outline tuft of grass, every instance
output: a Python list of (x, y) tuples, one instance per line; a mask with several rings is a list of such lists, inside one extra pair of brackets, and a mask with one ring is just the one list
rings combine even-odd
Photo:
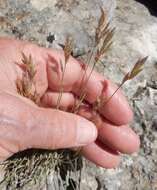
[(72, 151), (66, 150), (55, 151), (35, 149), (31, 149), (16, 154), (11, 157), (7, 160), (2, 163), (1, 164), (4, 170), (5, 171), (3, 180), (0, 183), (0, 189), (6, 186), (8, 190), (17, 189), (27, 189), (28, 187), (32, 189), (36, 186), (39, 186), (45, 184), (50, 174), (54, 176), (54, 185), (55, 189), (57, 189), (62, 188), (60, 189), (71, 187), (71, 185), (73, 185), (77, 187), (79, 186), (79, 175), (75, 176), (76, 182), (74, 180), (72, 184), (71, 183), (72, 178), (73, 180), (72, 172), (76, 173), (81, 170), (82, 166), (82, 158), (79, 156), (76, 157)]
[(61, 165), (62, 154), (58, 154), (57, 152), (48, 151), (44, 150), (29, 150), (22, 152), (15, 155), (3, 163), (3, 167), (5, 171), (4, 179), (1, 183), (2, 186), (5, 185), (10, 189), (22, 189), (27, 183), (31, 186), (35, 185), (38, 182), (44, 181), (45, 177), (48, 176), (51, 172), (55, 172), (56, 168), (57, 167)]

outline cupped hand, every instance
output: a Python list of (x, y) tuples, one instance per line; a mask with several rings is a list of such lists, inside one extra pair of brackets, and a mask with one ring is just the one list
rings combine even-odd
[[(72, 113), (68, 113), (67, 110), (75, 105), (81, 92), (81, 84), (87, 79), (84, 75), (84, 65), (71, 56), (66, 66), (63, 83), (63, 92), (60, 103), (60, 110), (55, 109), (56, 107), (59, 94), (62, 75), (61, 62), (64, 63), (64, 54), (62, 51), (46, 49), (27, 42), (19, 41), (12, 39), (0, 38), (0, 159), (3, 160), (9, 157), (16, 152), (31, 148), (55, 149), (64, 148), (82, 147), (82, 153), (86, 158), (103, 167), (108, 168), (116, 167), (119, 163), (121, 153), (129, 154), (138, 151), (140, 142), (138, 137), (129, 127), (129, 123), (132, 121), (133, 115), (126, 99), (120, 90), (107, 103), (100, 107), (97, 114), (102, 118), (99, 128), (92, 122), (86, 119), (90, 113), (81, 114), (81, 116)], [(21, 64), (22, 52), (27, 56), (31, 55), (37, 71), (35, 78), (36, 89), (41, 101), (40, 107), (30, 100), (19, 95), (16, 88), (16, 80), (21, 77), (21, 71), (15, 62)], [(84, 103), (90, 105), (94, 103), (101, 94), (106, 99), (110, 97), (116, 89), (117, 86), (96, 72), (94, 71), (85, 86), (84, 90), (86, 94)], [(86, 77), (90, 74), (90, 69), (87, 69)]]

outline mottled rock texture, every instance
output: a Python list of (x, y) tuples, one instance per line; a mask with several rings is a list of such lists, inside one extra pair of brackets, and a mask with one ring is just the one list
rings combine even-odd
[[(58, 43), (63, 43), (65, 38), (66, 34), (71, 34), (75, 39), (75, 54), (87, 52), (92, 43), (92, 39), (99, 14), (100, 14), (99, 6), (103, 3), (107, 10), (110, 18), (113, 16), (113, 22), (116, 27), (116, 33), (114, 39), (114, 43), (111, 50), (104, 60), (106, 67), (104, 72), (102, 65), (98, 69), (106, 75), (111, 76), (115, 82), (120, 82), (124, 73), (132, 66), (139, 57), (150, 56), (143, 73), (135, 80), (128, 83), (124, 88), (127, 95), (134, 110), (135, 115), (135, 119), (132, 126), (136, 132), (140, 135), (141, 141), (141, 148), (139, 153), (131, 156), (124, 156), (120, 167), (114, 170), (106, 170), (97, 167), (89, 163), (83, 168), (81, 190), (95, 189), (114, 190), (153, 190), (157, 189), (157, 18), (149, 10), (146, 6), (137, 1), (131, 0), (117, 0), (117, 5), (115, 9), (115, 0), (105, 0), (101, 1), (97, 0), (89, 1), (91, 0), (39, 0), (0, 0), (0, 35), (19, 38), (35, 42), (46, 47), (58, 47)], [(53, 189), (52, 184), (52, 178), (48, 179), (48, 189)]]

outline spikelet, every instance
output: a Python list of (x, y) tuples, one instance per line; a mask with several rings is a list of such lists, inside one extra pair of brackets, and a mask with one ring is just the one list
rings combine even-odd
[(143, 69), (144, 63), (147, 61), (148, 57), (144, 57), (144, 58), (138, 60), (131, 71), (127, 73), (124, 77), (122, 81), (122, 85), (123, 84), (127, 81), (132, 79), (138, 75)]
[(22, 78), (17, 78), (16, 83), (17, 92), (21, 95), (25, 97), (30, 99), (37, 104), (39, 103), (39, 96), (36, 90), (34, 78), (35, 78), (36, 72), (35, 66), (33, 62), (32, 57), (30, 54), (28, 58), (22, 51), (22, 62), (21, 64), (17, 63), (16, 64), (22, 71)]

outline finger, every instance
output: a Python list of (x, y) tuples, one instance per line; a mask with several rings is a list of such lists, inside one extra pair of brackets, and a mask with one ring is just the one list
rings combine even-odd
[[(37, 66), (39, 71), (37, 72), (36, 79), (37, 82), (36, 85), (38, 93), (41, 95), (46, 91), (47, 87), (47, 77), (48, 79), (50, 89), (55, 91), (60, 89), (61, 79), (62, 77), (60, 61), (64, 64), (64, 55), (62, 51), (51, 50), (43, 48), (39, 48), (38, 46), (28, 43), (13, 40), (9, 39), (1, 40), (1, 43), (5, 43), (3, 45), (4, 52), (3, 55), (8, 55), (6, 59), (8, 62), (13, 63), (18, 60), (21, 61), (21, 52), (23, 52), (27, 55), (32, 55), (33, 59)], [(110, 120), (116, 124), (119, 125), (125, 124), (132, 120), (132, 113), (129, 107), (127, 102), (122, 94), (118, 91), (110, 101), (101, 109), (101, 113), (109, 120)], [(88, 77), (84, 77), (84, 66), (73, 58), (71, 57), (66, 67), (66, 71), (64, 75), (63, 86), (65, 91), (74, 91), (79, 97), (80, 91), (80, 87), (82, 83), (82, 79), (83, 77), (85, 82)], [(104, 78), (96, 72), (93, 72), (88, 82), (85, 86), (86, 86), (85, 92), (87, 93), (86, 99), (91, 103), (92, 103), (99, 97), (101, 93), (104, 88)], [(115, 89), (114, 85), (109, 84), (104, 94), (105, 98), (109, 98), (106, 96), (110, 96)], [(8, 51), (8, 46), (11, 47), (9, 56), (6, 51)], [(90, 68), (87, 71), (86, 76), (88, 76), (91, 71)], [(47, 63), (47, 74), (45, 66)], [(14, 72), (14, 77), (16, 81), (15, 73)]]
[(97, 134), (97, 130), (94, 124), (83, 118), (79, 116), (70, 113), (59, 111), (60, 110), (44, 109), (40, 109), (36, 114), (35, 126), (33, 126), (37, 129), (32, 129), (32, 133), (28, 133), (30, 134), (27, 142), (31, 142), (31, 147), (36, 148), (57, 149), (61, 148), (65, 148), (78, 147), (83, 146), (92, 142), (96, 140)]
[[(107, 99), (114, 93), (117, 88), (117, 86), (112, 83), (96, 72), (94, 70), (90, 76), (91, 70), (92, 69), (88, 68), (85, 75), (83, 74), (85, 73), (84, 69), (78, 61), (71, 57), (66, 65), (66, 70), (64, 74), (63, 86), (64, 90), (69, 92), (73, 92), (79, 96), (82, 92), (81, 87), (82, 84), (84, 84), (84, 93), (86, 93), (86, 100), (90, 103), (94, 103), (97, 99), (103, 93), (104, 98)], [(126, 124), (132, 120), (133, 115), (131, 110), (126, 99), (120, 90), (112, 97), (108, 103), (101, 107), (100, 111), (103, 115), (105, 117), (113, 122), (118, 125)], [(62, 61), (64, 64), (63, 57), (64, 57), (63, 52), (61, 52), (46, 50), (48, 54), (47, 62), (48, 68), (47, 67), (48, 75), (49, 86), (52, 91), (59, 91), (61, 82), (62, 75), (60, 62)], [(89, 77), (89, 79), (87, 83), (86, 82), (88, 77)]]
[(29, 114), (33, 114), (33, 112), (36, 107), (34, 103), (30, 101), (29, 101), (25, 98), (20, 97), (22, 96), (17, 96), (7, 92), (1, 92), (0, 90), (0, 103), (1, 101), (0, 108), (0, 157), (1, 157), (5, 159), (17, 152), (20, 151), (24, 150), (26, 146), (25, 142), (27, 137), (25, 132), (27, 120)]
[(130, 107), (126, 98), (123, 93), (120, 89), (115, 93), (115, 92), (118, 88), (118, 86), (110, 81), (111, 80), (106, 80), (105, 83), (105, 88), (103, 88), (102, 95), (101, 95), (104, 99), (104, 103), (100, 106), (99, 111), (106, 119), (111, 121), (113, 123), (118, 126), (124, 125), (130, 123), (133, 119), (133, 113)]
[(99, 140), (104, 143), (111, 148), (118, 151), (122, 153), (130, 154), (138, 151), (140, 146), (140, 142), (139, 138), (131, 128), (127, 126), (123, 126), (119, 127), (115, 126), (107, 121), (104, 121), (103, 125), (99, 130)]
[[(15, 96), (5, 93), (0, 93), (0, 99), (2, 103), (0, 105), (0, 121), (1, 127), (0, 136), (2, 136), (6, 142), (9, 142), (17, 148), (16, 151), (25, 150), (23, 149), (32, 148), (54, 149), (63, 148), (67, 148), (87, 145), (95, 140), (97, 136), (97, 130), (94, 124), (83, 118), (79, 116), (57, 110), (54, 110), (46, 108), (39, 108), (30, 104), (25, 101), (25, 98), (19, 98)], [(0, 146), (2, 143), (2, 138), (0, 138)]]
[(97, 143), (92, 143), (82, 148), (82, 152), (83, 154), (87, 159), (104, 168), (114, 168), (118, 166), (120, 162), (120, 157), (117, 152), (110, 149), (105, 145), (100, 142), (95, 142)]
[(82, 69), (77, 60), (72, 57), (70, 57), (67, 64), (66, 63), (66, 68), (64, 74), (64, 80), (62, 81), (63, 71), (65, 66), (64, 59), (64, 52), (62, 51), (53, 50), (45, 49), (45, 53), (47, 53), (47, 57), (46, 62), (47, 60), (47, 66), (48, 78), (49, 88), (54, 91), (60, 91), (61, 83), (62, 82), (62, 86), (64, 90), (64, 91), (68, 92), (73, 91), (73, 90), (79, 81), (79, 80), (81, 76)]
[[(42, 106), (47, 107), (56, 108), (58, 103), (60, 106), (59, 105), (60, 110), (65, 110), (63, 111), (70, 110), (75, 104), (75, 102), (76, 100), (73, 94), (74, 93), (66, 92), (62, 93), (61, 97), (59, 92), (55, 92), (47, 91), (42, 98), (41, 101)], [(60, 98), (60, 102), (59, 100)]]

